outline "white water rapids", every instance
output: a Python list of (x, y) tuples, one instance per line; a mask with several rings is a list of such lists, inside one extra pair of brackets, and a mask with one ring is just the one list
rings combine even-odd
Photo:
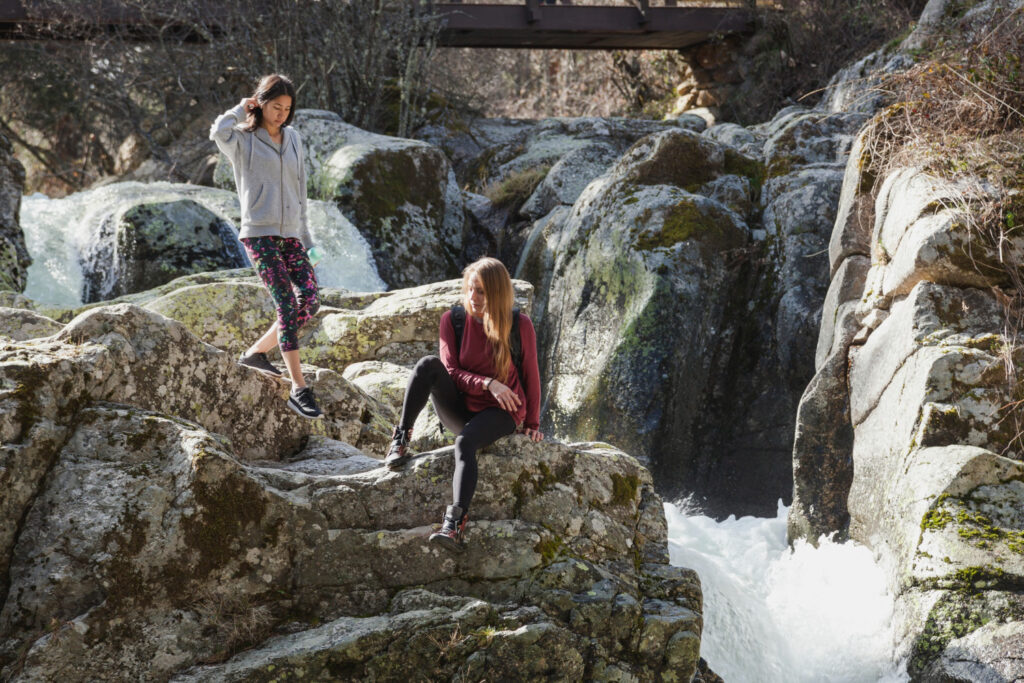
[[(23, 197), (20, 222), (33, 263), (29, 268), (25, 296), (45, 304), (68, 307), (80, 306), (83, 280), (80, 258), (98, 223), (131, 202), (169, 201), (186, 197), (197, 201), (215, 213), (227, 218), (238, 213), (237, 196), (227, 191), (165, 183), (141, 183), (128, 182), (114, 184), (56, 199), (39, 194)], [(368, 243), (332, 203), (310, 200), (308, 211), (311, 236), (326, 256), (315, 268), (321, 286), (343, 288), (355, 291), (380, 291), (387, 288), (379, 276)]]
[(704, 628), (700, 652), (711, 668), (728, 683), (864, 683), (908, 681), (904, 664), (894, 661), (892, 628), (893, 596), (887, 592), (885, 579), (870, 550), (853, 542), (838, 544), (824, 538), (817, 549), (803, 541), (791, 550), (786, 543), (786, 509), (780, 502), (776, 518), (732, 517), (720, 522), (666, 503), (665, 510), (668, 523), (671, 564), (695, 569), (700, 576), (704, 598)]

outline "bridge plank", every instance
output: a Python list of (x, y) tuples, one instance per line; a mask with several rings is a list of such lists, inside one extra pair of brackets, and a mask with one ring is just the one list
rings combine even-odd
[[(443, 22), (438, 45), (458, 47), (557, 48), (593, 49), (678, 49), (705, 41), (712, 36), (750, 31), (753, 26), (753, 13), (746, 6), (641, 5), (646, 11), (628, 5), (539, 5), (536, 0), (528, 0), (518, 4), (503, 4), (445, 2), (432, 5)], [(47, 38), (45, 27), (50, 22), (72, 18), (80, 29), (98, 31), (117, 26), (130, 28), (138, 39), (146, 40), (146, 28), (138, 13), (117, 0), (92, 0), (79, 4), (71, 17), (36, 1), (27, 9), (22, 0), (0, 0), (0, 38)], [(211, 18), (221, 14), (211, 1)], [(88, 36), (87, 32), (71, 38)]]
[(625, 6), (590, 6), (552, 5), (539, 7), (533, 21), (526, 5), (512, 5), (437, 3), (434, 10), (442, 17), (443, 26), (439, 39), (439, 45), (458, 47), (565, 48), (588, 49), (677, 49), (705, 41), (713, 34), (727, 34), (750, 31), (753, 25), (753, 13), (742, 7), (648, 7), (646, 21), (637, 8)]

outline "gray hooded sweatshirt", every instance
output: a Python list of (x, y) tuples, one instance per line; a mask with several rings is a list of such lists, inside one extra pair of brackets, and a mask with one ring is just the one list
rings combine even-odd
[(211, 128), (210, 137), (231, 162), (241, 207), (241, 227), (238, 238), (274, 236), (299, 238), (306, 249), (312, 246), (307, 220), (306, 175), (304, 165), (304, 151), (300, 135), (290, 125), (282, 128), (283, 137), (281, 146), (273, 142), (265, 129), (261, 127), (254, 132), (249, 132), (236, 127), (246, 119), (243, 105), (239, 104), (217, 118)]

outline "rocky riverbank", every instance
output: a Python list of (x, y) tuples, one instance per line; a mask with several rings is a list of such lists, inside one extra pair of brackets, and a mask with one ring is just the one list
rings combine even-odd
[[(374, 459), (383, 449), (394, 411), (328, 368), (305, 367), (328, 416), (312, 426), (282, 408), (286, 383), (237, 366), (232, 353), (207, 345), (180, 323), (129, 303), (84, 311), (51, 337), (4, 343), (0, 351), (0, 432), (4, 435), (3, 512), (2, 557), (5, 601), (1, 616), (3, 676), (20, 680), (97, 679), (262, 680), (277, 667), (319, 676), (398, 678), (502, 673), (514, 678), (689, 678), (698, 665), (702, 598), (695, 573), (668, 565), (664, 514), (648, 473), (632, 457), (610, 446), (508, 439), (485, 454), (468, 553), (456, 557), (426, 544), (425, 539), (447, 500), (453, 462), (447, 449), (425, 453), (401, 472), (388, 472)], [(395, 333), (406, 325), (398, 314), (388, 319)], [(360, 335), (354, 324), (347, 335), (354, 344)]]
[[(791, 540), (836, 533), (867, 545), (878, 555), (897, 599), (898, 643), (915, 681), (1021, 677), (1024, 476), (1018, 422), (1020, 343), (1011, 320), (1024, 244), (1020, 237), (1020, 126), (972, 141), (987, 161), (946, 175), (878, 143), (880, 130), (905, 111), (863, 84), (907, 72), (939, 46), (977, 47), (1023, 12), (1020, 0), (930, 1), (914, 34), (841, 72), (819, 108), (789, 107), (764, 124), (746, 127), (688, 116), (662, 122), (596, 118), (470, 121), (461, 127), (424, 129), (416, 141), (366, 133), (327, 112), (299, 111), (294, 122), (306, 140), (310, 197), (339, 216), (321, 230), (352, 227), (390, 292), (356, 292), (326, 286), (321, 310), (302, 333), (302, 358), (328, 419), (302, 423), (281, 408), (287, 384), (238, 368), (232, 358), (274, 318), (260, 285), (233, 250), (238, 211), (229, 188), (114, 184), (85, 198), (103, 206), (81, 258), (89, 305), (55, 306), (22, 297), (30, 261), (18, 223), (19, 165), (0, 147), (0, 288), (0, 510), (4, 603), (0, 613), (0, 662), (4, 676), (27, 680), (115, 676), (183, 680), (270, 680), (283, 670), (315, 677), (689, 680), (698, 671), (703, 602), (695, 573), (668, 565), (661, 497), (691, 495), (713, 513), (771, 513), (792, 494)], [(544, 429), (559, 438), (536, 445), (514, 436), (487, 452), (467, 555), (444, 556), (422, 542), (447, 500), (450, 440), (428, 409), (416, 426), (414, 447), (424, 454), (399, 473), (377, 468), (413, 361), (435, 348), (437, 318), (457, 298), (459, 266), (484, 253), (499, 255), (515, 274), (517, 303), (538, 325), (544, 382)], [(994, 214), (1001, 227), (995, 242), (982, 237)]]
[[(1015, 680), (1024, 674), (1019, 653), (1024, 642), (1024, 606), (1019, 589), (1024, 581), (1024, 492), (1016, 375), (1021, 359), (1013, 309), (1021, 294), (1013, 272), (1024, 256), (1024, 242), (1011, 225), (1019, 204), (1020, 135), (1011, 128), (982, 135), (972, 144), (982, 151), (984, 162), (976, 166), (957, 144), (944, 151), (949, 156), (965, 155), (956, 178), (889, 160), (902, 147), (877, 145), (878, 131), (897, 110), (881, 109), (860, 133), (847, 165), (836, 223), (829, 246), (831, 281), (823, 312), (813, 379), (800, 402), (794, 452), (794, 503), (789, 520), (791, 539), (840, 532), (873, 548), (886, 568), (898, 602), (900, 648), (909, 658), (909, 671), (915, 680)], [(903, 49), (926, 50), (945, 40), (971, 51), (1022, 13), (1022, 3), (984, 2), (964, 14), (957, 3), (931, 2), (917, 31), (908, 38)], [(877, 54), (869, 60), (895, 68), (909, 59)], [(871, 177), (876, 168), (885, 168), (884, 176)]]

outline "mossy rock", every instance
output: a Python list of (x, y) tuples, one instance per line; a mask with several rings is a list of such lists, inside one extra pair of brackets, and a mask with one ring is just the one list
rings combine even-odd
[(660, 228), (656, 217), (657, 213), (652, 212), (644, 227), (639, 229), (633, 243), (634, 248), (643, 251), (661, 248), (670, 248), (681, 242), (693, 240), (700, 242), (703, 248), (713, 251), (721, 251), (742, 246), (746, 241), (746, 235), (737, 225), (735, 219), (716, 202), (711, 202), (698, 196), (681, 200), (662, 213)]
[(27, 269), (19, 257), (19, 253), (14, 244), (4, 237), (0, 237), (0, 290), (8, 290), (16, 292), (24, 292), (27, 280)]
[(938, 659), (951, 641), (969, 634), (990, 622), (1003, 623), (1024, 621), (1024, 602), (1013, 592), (996, 591), (978, 592), (971, 587), (979, 576), (990, 576), (983, 568), (972, 568), (962, 590), (943, 592), (929, 611), (926, 622), (921, 632), (914, 641), (907, 667), (910, 676), (919, 676), (927, 670), (930, 665)]
[(166, 202), (142, 202), (130, 204), (101, 223), (98, 235), (83, 259), (84, 300), (88, 303), (104, 300), (157, 287), (183, 275), (246, 265), (246, 259), (237, 240), (235, 226), (192, 199), (180, 199)]
[(455, 185), (449, 165), (441, 151), (424, 143), (396, 140), (385, 145), (359, 144), (342, 147), (325, 162), (320, 183), (325, 197), (331, 199), (369, 242), (381, 277), (391, 287), (408, 287), (448, 278), (458, 273), (455, 259), (462, 241), (463, 211), (461, 194)]

